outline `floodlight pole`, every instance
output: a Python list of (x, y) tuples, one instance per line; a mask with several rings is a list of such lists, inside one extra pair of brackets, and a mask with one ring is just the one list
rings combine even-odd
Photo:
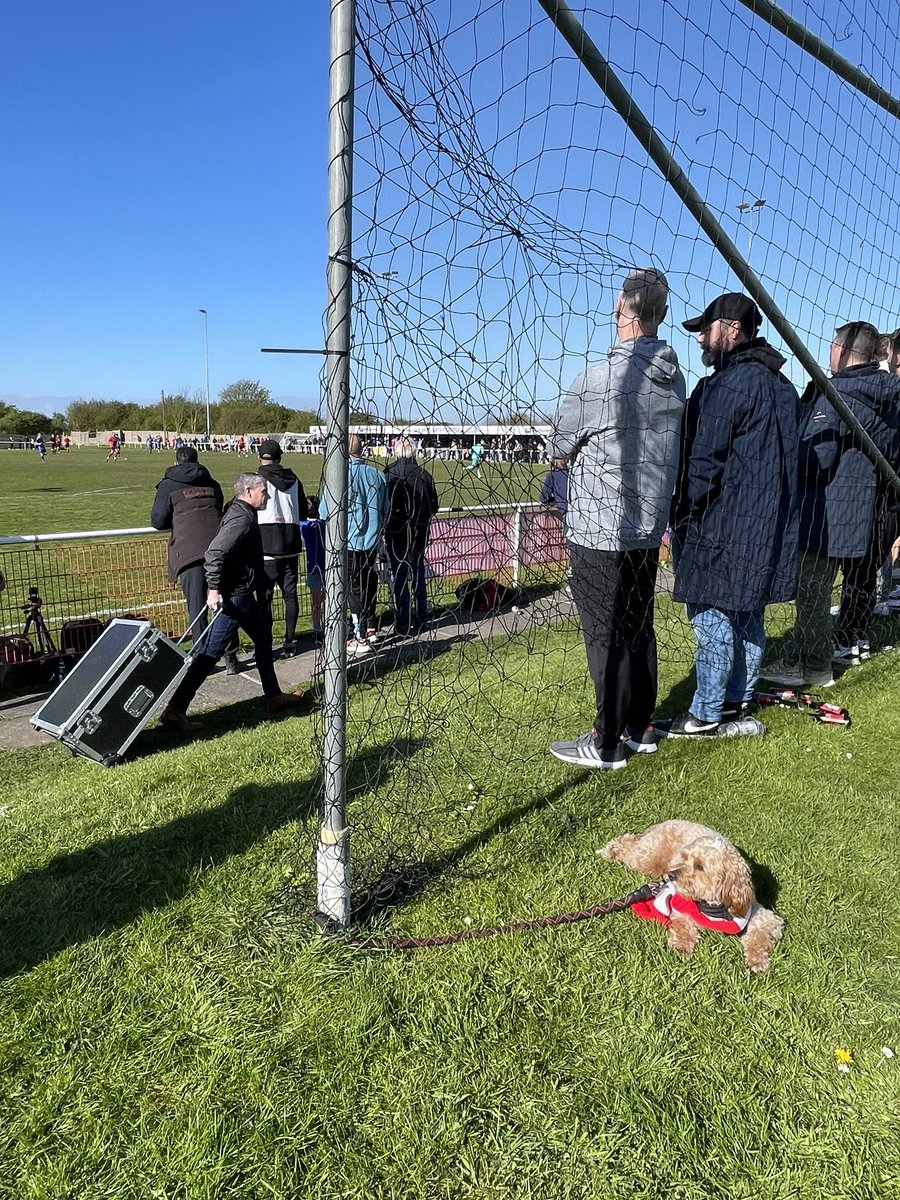
[(206, 393), (206, 439), (209, 445), (211, 434), (210, 407), (209, 359), (208, 338), (208, 312), (204, 307), (197, 310), (204, 318), (205, 371)]
[(328, 190), (328, 242), (325, 364), (327, 409), (324, 475), (327, 515), (325, 527), (325, 622), (323, 706), (323, 802), (316, 854), (317, 880), (317, 911), (325, 928), (346, 928), (350, 917), (350, 879), (349, 834), (346, 813), (346, 730), (347, 708), (346, 651), (348, 436), (350, 401), (350, 350), (352, 287), (352, 166), (354, 98), (355, 0), (331, 0), (331, 39)]
[(587, 71), (598, 85), (688, 210), (770, 323), (794, 354), (813, 382), (851, 431), (856, 442), (895, 493), (900, 494), (900, 478), (843, 399), (785, 315), (724, 230), (686, 174), (584, 28), (566, 0), (537, 0)]

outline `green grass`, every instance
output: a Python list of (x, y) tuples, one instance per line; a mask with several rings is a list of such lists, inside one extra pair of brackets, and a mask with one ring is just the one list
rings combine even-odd
[[(665, 950), (663, 930), (628, 916), (406, 955), (367, 953), (317, 938), (305, 914), (317, 769), (310, 716), (261, 723), (250, 705), (207, 715), (208, 735), (184, 748), (151, 731), (137, 745), (137, 759), (110, 773), (51, 748), (6, 754), (0, 830), (0, 1064), (0, 1197), (89, 1197), (566, 1198), (712, 1200), (892, 1198), (900, 1194), (899, 870), (896, 853), (896, 656), (888, 653), (845, 676), (835, 695), (854, 712), (850, 730), (817, 726), (799, 713), (771, 712), (764, 739), (673, 744), (609, 777), (565, 768), (545, 753), (549, 739), (581, 731), (591, 710), (582, 647), (574, 625), (563, 623), (492, 644), (468, 643), (352, 687), (351, 819), (357, 888), (395, 859), (427, 861), (433, 878), (420, 895), (385, 918), (388, 929), (425, 934), (578, 908), (632, 888), (634, 876), (596, 856), (608, 837), (677, 815), (720, 827), (759, 864), (788, 927), (767, 975), (749, 976), (734, 940), (707, 934), (687, 964)], [(687, 651), (681, 618), (663, 602), (662, 620), (672, 639), (659, 691), (669, 712), (682, 704)], [(850, 1074), (836, 1072), (835, 1048), (854, 1053)]]
[[(68, 454), (48, 455), (43, 466), (36, 453), (0, 451), (0, 536), (147, 526), (156, 485), (174, 460), (171, 452), (152, 454), (129, 447), (118, 463), (106, 463), (104, 450), (88, 448), (72, 449)], [(481, 480), (461, 462), (423, 462), (434, 475), (442, 507), (455, 507), (536, 500), (546, 466), (520, 464), (485, 465)], [(253, 470), (258, 460), (229, 454), (209, 454), (200, 458), (222, 485), (227, 498), (232, 485), (239, 472)], [(311, 494), (321, 494), (322, 456), (289, 453), (282, 461), (293, 469)]]

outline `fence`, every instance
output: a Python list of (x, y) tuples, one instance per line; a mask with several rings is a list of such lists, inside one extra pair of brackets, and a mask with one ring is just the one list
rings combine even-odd
[[(180, 633), (187, 622), (187, 610), (179, 587), (168, 584), (166, 558), (167, 536), (147, 528), (0, 537), (0, 567), (6, 579), (6, 588), (0, 595), (0, 627), (5, 634), (17, 631), (23, 623), (18, 613), (28, 605), (29, 588), (36, 588), (43, 602), (43, 615), (52, 635), (68, 620), (89, 616), (105, 618), (131, 613), (145, 615), (171, 633)], [(432, 604), (445, 603), (452, 595), (453, 580), (477, 572), (506, 575), (513, 583), (525, 582), (537, 573), (553, 572), (566, 558), (561, 522), (554, 515), (529, 504), (443, 511), (433, 522), (426, 557)], [(300, 589), (301, 631), (310, 614), (307, 591)], [(385, 587), (384, 604), (391, 604)], [(276, 606), (275, 621), (282, 616)]]

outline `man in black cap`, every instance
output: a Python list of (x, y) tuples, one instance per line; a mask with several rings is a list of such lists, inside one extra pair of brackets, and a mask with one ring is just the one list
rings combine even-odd
[(258, 446), (259, 473), (267, 483), (268, 503), (258, 514), (258, 518), (263, 548), (266, 579), (265, 595), (270, 621), (272, 617), (272, 602), (276, 585), (282, 592), (285, 614), (285, 631), (283, 655), (289, 658), (294, 652), (294, 641), (299, 612), (297, 593), (298, 558), (302, 545), (300, 521), (307, 518), (307, 504), (302, 484), (293, 471), (281, 465), (282, 452), (280, 444), (275, 439), (266, 439)]
[(753, 692), (758, 678), (765, 640), (764, 617), (766, 604), (791, 600), (795, 596), (798, 565), (797, 475), (799, 399), (793, 385), (780, 373), (786, 359), (757, 335), (763, 317), (749, 297), (732, 293), (717, 297), (700, 316), (683, 322), (685, 330), (697, 334), (704, 365), (714, 368), (688, 398), (682, 430), (681, 458), (672, 511), (675, 570), (674, 600), (684, 602), (696, 637), (696, 690), (689, 711), (657, 726), (670, 736), (699, 738), (721, 734), (756, 734), (764, 728), (751, 715)]

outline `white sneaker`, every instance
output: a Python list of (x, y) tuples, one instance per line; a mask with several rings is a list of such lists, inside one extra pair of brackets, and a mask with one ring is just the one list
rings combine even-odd
[(779, 659), (762, 668), (760, 672), (760, 678), (784, 687), (793, 688), (802, 688), (807, 686), (807, 681), (800, 665), (790, 665)]
[(832, 660), (835, 665), (852, 666), (859, 665), (861, 658), (858, 644), (854, 644), (846, 646), (837, 645), (834, 650)]
[(355, 639), (351, 639), (347, 644), (346, 652), (348, 660), (367, 656), (373, 653), (372, 647), (365, 641)]

